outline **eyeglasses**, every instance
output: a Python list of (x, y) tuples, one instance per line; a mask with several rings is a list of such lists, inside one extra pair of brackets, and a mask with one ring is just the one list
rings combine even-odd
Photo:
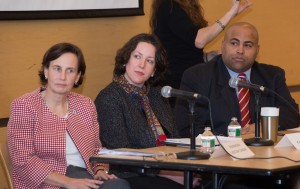
[(143, 160), (145, 161), (146, 160), (153, 159), (157, 161), (162, 161), (166, 160), (177, 159), (177, 157), (176, 153), (171, 153), (159, 152), (152, 156), (143, 156)]

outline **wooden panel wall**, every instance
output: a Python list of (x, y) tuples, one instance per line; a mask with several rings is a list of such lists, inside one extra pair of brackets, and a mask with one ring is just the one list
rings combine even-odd
[[(138, 33), (149, 31), (149, 17), (151, 0), (145, 0), (144, 8), (145, 12), (145, 16), (107, 18), (79, 19), (51, 20), (15, 21), (0, 21), (0, 63), (1, 67), (0, 72), (0, 118), (9, 117), (9, 107), (12, 100), (17, 97), (25, 93), (36, 89), (39, 85), (37, 73), (40, 67), (42, 56), (49, 47), (58, 42), (70, 42), (75, 44), (82, 48), (87, 62), (87, 73), (84, 85), (76, 91), (94, 99), (100, 90), (108, 84), (111, 80), (115, 53), (118, 48), (132, 36)], [(254, 4), (252, 8), (235, 19), (234, 22), (239, 21), (248, 21), (256, 25), (260, 33), (260, 38), (261, 48), (259, 57), (259, 61), (280, 66), (286, 70), (288, 85), (296, 85), (300, 84), (298, 56), (298, 50), (300, 50), (300, 0), (294, 0), (285, 1), (279, 0), (251, 0)], [(212, 23), (223, 14), (230, 6), (231, 0), (200, 0), (204, 7), (207, 19)], [(207, 46), (206, 50), (214, 50), (219, 49), (222, 38), (222, 35)], [(299, 103), (300, 103), (300, 93), (292, 93)]]

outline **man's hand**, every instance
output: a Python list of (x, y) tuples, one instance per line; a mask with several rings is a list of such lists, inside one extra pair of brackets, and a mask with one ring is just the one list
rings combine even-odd
[(248, 124), (243, 127), (242, 130), (242, 135), (247, 134), (254, 134), (255, 132), (255, 125), (253, 122), (252, 124)]

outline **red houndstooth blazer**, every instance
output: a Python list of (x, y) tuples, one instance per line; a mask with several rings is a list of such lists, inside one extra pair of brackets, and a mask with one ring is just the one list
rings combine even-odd
[(101, 146), (99, 138), (99, 125), (97, 119), (97, 115), (94, 104), (90, 99), (81, 95), (72, 92), (68, 94), (69, 106), (69, 115), (65, 118), (61, 118), (50, 112), (41, 95), (41, 91), (45, 88), (41, 88), (31, 93), (26, 94), (13, 101), (11, 107), (11, 113), (8, 125), (8, 142), (10, 157), (11, 157), (13, 170), (12, 175), (14, 188), (59, 188), (42, 183), (50, 173), (54, 171), (64, 174), (66, 173), (66, 131), (70, 135), (82, 156), (89, 172), (93, 175), (92, 166), (89, 162), (89, 158), (93, 155), (97, 153)]

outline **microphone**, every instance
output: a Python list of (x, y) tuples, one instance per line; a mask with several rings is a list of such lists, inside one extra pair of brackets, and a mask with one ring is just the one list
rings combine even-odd
[(203, 97), (199, 94), (195, 93), (181, 90), (175, 89), (171, 88), (173, 87), (168, 86), (164, 86), (161, 90), (161, 95), (166, 98), (173, 97), (183, 97), (193, 99), (197, 99)]
[(268, 92), (268, 89), (263, 86), (260, 86), (255, 84), (249, 83), (242, 81), (238, 78), (231, 78), (229, 81), (229, 86), (233, 88), (237, 88), (239, 87), (244, 88), (248, 88), (248, 89), (260, 92)]
[(238, 78), (231, 78), (229, 81), (229, 86), (233, 88), (237, 88), (239, 87), (246, 88), (250, 88), (248, 89), (260, 92), (265, 92), (271, 94), (272, 94), (286, 104), (296, 113), (300, 120), (300, 115), (298, 110), (294, 107), (293, 107), (291, 103), (285, 99), (280, 95), (274, 91), (263, 86), (261, 86), (254, 84), (249, 83), (242, 81)]

